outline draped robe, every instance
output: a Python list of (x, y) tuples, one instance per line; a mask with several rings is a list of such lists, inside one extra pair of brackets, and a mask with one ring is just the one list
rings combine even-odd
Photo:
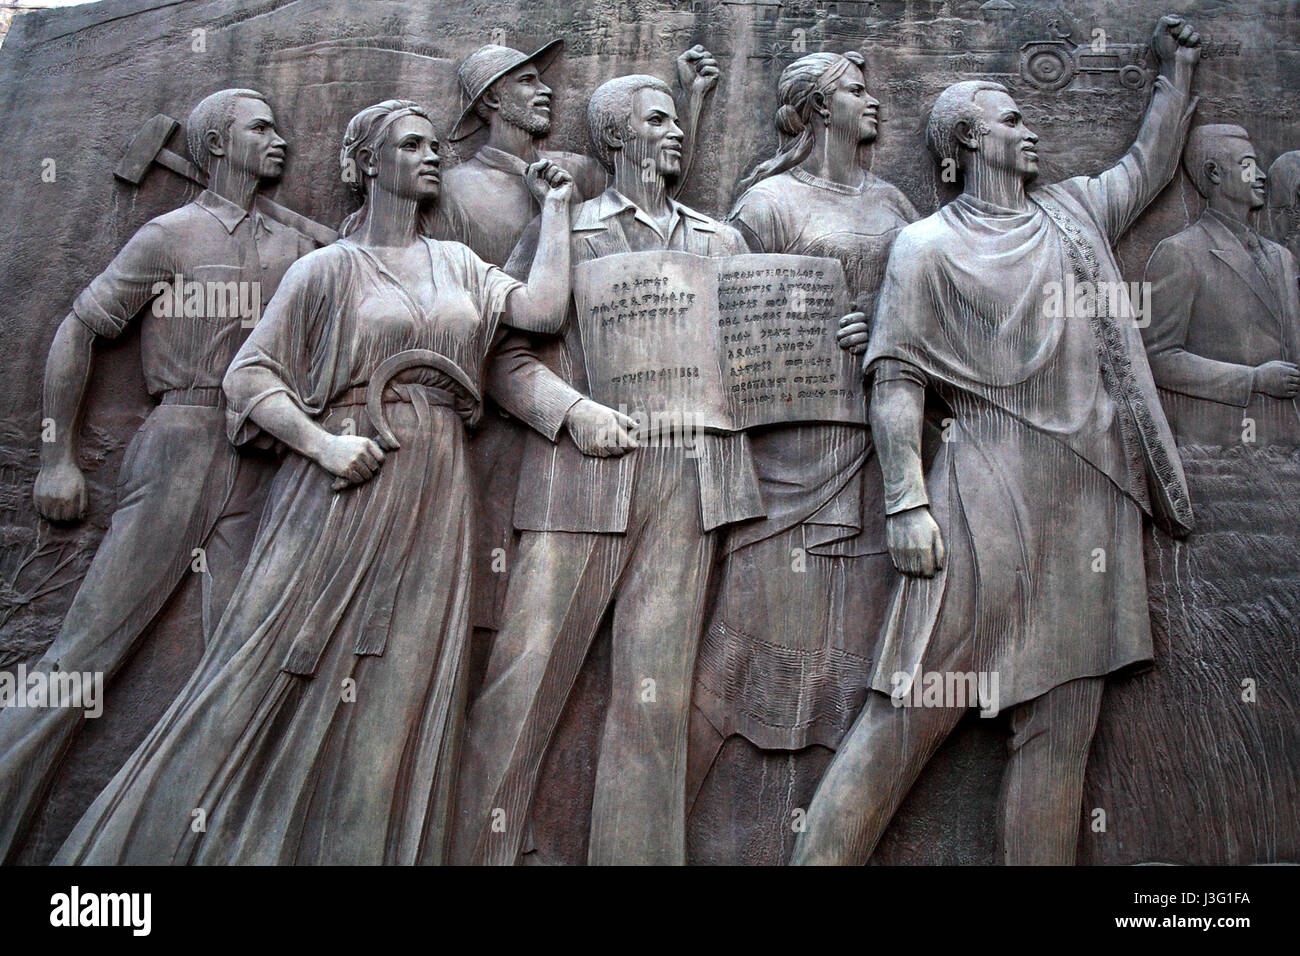
[[(366, 483), (335, 492), (331, 475), (309, 458), (289, 453), (275, 478), (251, 558), (221, 623), (214, 646), (238, 646), (229, 660), (206, 657), (162, 719), (84, 815), (55, 859), (68, 863), (441, 863), (463, 722), (469, 617), (473, 491), (469, 476), (464, 425), (478, 401), (453, 375), (425, 368), (402, 373), (383, 392), (384, 414), (400, 444)], [(429, 349), (455, 364), (478, 392), (488, 347), (514, 281), (458, 243), (427, 240), (433, 300), (409, 290), (367, 250), (345, 239), (294, 264), (225, 379), (230, 437), (250, 441), (260, 432), (249, 413), (270, 395), (283, 394), (332, 433), (376, 434), (366, 415), (365, 392), (371, 376), (388, 357), (412, 349)]]
[[(1071, 679), (1104, 674), (1152, 659), (1142, 541), (1143, 513), (1181, 532), (1190, 529), (1191, 515), (1181, 464), (1163, 413), (1111, 245), (1173, 174), (1190, 115), (1181, 96), (1161, 77), (1138, 139), (1119, 164), (1095, 177), (1078, 177), (1030, 192), (1026, 210), (1005, 209), (964, 196), (901, 232), (890, 255), (865, 364), (876, 385), (900, 379), (933, 389), (952, 415), (927, 477), (916, 460), (905, 468), (884, 461), (886, 514), (929, 504), (949, 551), (947, 567), (934, 577), (900, 579), (884, 628), (873, 687), (888, 694), (901, 685), (897, 675), (946, 670), (998, 672), (1002, 708), (1031, 699)], [(1115, 292), (1118, 308), (1093, 295), (1082, 310), (1052, 307), (1054, 290), (1094, 281)]]

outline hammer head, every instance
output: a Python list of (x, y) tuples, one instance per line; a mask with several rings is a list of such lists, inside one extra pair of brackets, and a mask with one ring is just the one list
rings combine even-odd
[(131, 142), (114, 171), (116, 177), (133, 185), (139, 185), (148, 170), (180, 124), (173, 118), (164, 114), (159, 114), (148, 120)]

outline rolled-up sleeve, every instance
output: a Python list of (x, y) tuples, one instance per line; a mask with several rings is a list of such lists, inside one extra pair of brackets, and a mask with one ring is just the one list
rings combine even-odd
[(121, 334), (136, 314), (159, 293), (159, 286), (172, 283), (176, 269), (172, 243), (165, 229), (151, 221), (137, 231), (103, 272), (98, 275), (77, 297), (71, 311), (95, 335), (111, 339)]
[(305, 413), (314, 417), (322, 411), (334, 385), (334, 373), (341, 360), (340, 321), (331, 321), (336, 284), (341, 284), (336, 270), (347, 261), (340, 255), (332, 255), (330, 246), (305, 256), (291, 266), (252, 332), (236, 355), (222, 382), (227, 401), (227, 434), (233, 444), (244, 444), (256, 438), (260, 431), (249, 414), (271, 395), (284, 393)]
[(927, 382), (926, 377), (922, 371), (913, 364), (892, 358), (878, 358), (866, 370), (866, 375), (869, 381), (876, 384), (893, 381), (901, 381), (910, 382), (922, 388), (926, 386)]

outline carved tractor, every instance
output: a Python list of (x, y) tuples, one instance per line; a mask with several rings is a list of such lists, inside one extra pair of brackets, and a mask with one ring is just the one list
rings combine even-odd
[(1143, 44), (1102, 43), (1099, 48), (1092, 44), (1078, 44), (1065, 37), (1030, 42), (1021, 46), (1020, 73), (1027, 82), (1041, 90), (1052, 91), (1063, 89), (1077, 76), (1084, 75), (1099, 79), (1112, 76), (1124, 88), (1136, 90), (1148, 84), (1152, 78), (1151, 72), (1143, 65), (1147, 47)]

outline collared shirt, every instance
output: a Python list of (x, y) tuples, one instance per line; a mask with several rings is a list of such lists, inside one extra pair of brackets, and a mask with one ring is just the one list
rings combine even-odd
[[(630, 199), (611, 186), (600, 197), (595, 217), (600, 223), (613, 216), (619, 216), (634, 251), (648, 251), (671, 248), (671, 240), (681, 222), (682, 215), (692, 212), (669, 197), (665, 199), (670, 213), (665, 222), (654, 219)], [(645, 227), (652, 235), (633, 225), (630, 231), (626, 213), (631, 213), (631, 223)], [(694, 214), (697, 221), (708, 222), (707, 218)]]
[[(577, 206), (570, 228), (572, 265), (600, 257), (636, 251), (674, 250), (706, 256), (743, 254), (748, 251), (739, 231), (668, 198), (671, 211), (666, 237), (663, 229), (630, 199), (611, 186), (598, 196)], [(503, 379), (497, 379), (500, 395), (493, 394), (500, 404), (548, 438), (555, 439), (569, 408), (588, 390), (584, 365), (574, 366), (570, 355), (581, 355), (578, 327), (571, 300), (569, 319), (562, 337), (565, 343), (560, 360), (561, 375), (535, 374), (530, 377), (530, 394), (526, 409), (512, 401)], [(521, 281), (526, 280), (536, 253), (540, 232), (540, 216), (531, 221), (504, 267), (508, 274)], [(498, 353), (503, 365), (518, 374), (526, 368), (538, 373), (543, 365), (537, 359), (527, 336), (516, 334), (509, 337)]]
[[(638, 453), (604, 459), (584, 456), (561, 430), (566, 410), (590, 392), (584, 350), (572, 301), (565, 329), (559, 337), (534, 343), (526, 334), (510, 335), (500, 347), (491, 375), (490, 393), (502, 407), (531, 426), (515, 513), (515, 525), (519, 530), (614, 533), (626, 531)], [(671, 216), (663, 228), (613, 187), (577, 208), (570, 229), (572, 265), (601, 257), (637, 251), (673, 250), (704, 256), (727, 256), (748, 252), (739, 231), (669, 199)], [(765, 514), (746, 435), (700, 435), (697, 460), (701, 519), (704, 532)], [(540, 236), (540, 216), (529, 225), (507, 264), (506, 272), (516, 277), (528, 275)]]
[(146, 386), (151, 395), (179, 389), (220, 387), (226, 369), (292, 262), (316, 246), (308, 237), (257, 212), (251, 213), (208, 189), (187, 205), (151, 220), (135, 233), (106, 269), (77, 297), (71, 312), (96, 335), (114, 339), (142, 309), (141, 353)]
[(670, 213), (666, 223), (658, 222), (611, 185), (598, 197), (580, 207), (572, 225), (575, 262), (618, 253), (665, 250), (682, 251), (708, 256), (744, 253), (748, 250), (733, 227), (725, 226), (669, 197), (666, 200)]

